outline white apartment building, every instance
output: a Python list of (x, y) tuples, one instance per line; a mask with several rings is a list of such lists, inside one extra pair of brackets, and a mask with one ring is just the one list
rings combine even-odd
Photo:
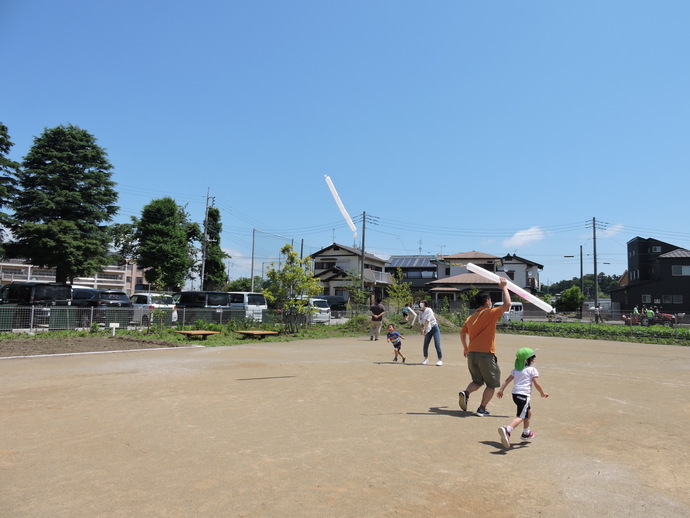
[[(135, 292), (135, 285), (144, 283), (144, 272), (132, 263), (121, 266), (112, 265), (104, 267), (102, 271), (93, 276), (75, 278), (73, 284), (88, 287), (125, 291), (129, 296)], [(0, 262), (0, 284), (8, 284), (12, 282), (55, 282), (55, 269), (39, 267), (29, 264), (24, 259), (7, 259)]]

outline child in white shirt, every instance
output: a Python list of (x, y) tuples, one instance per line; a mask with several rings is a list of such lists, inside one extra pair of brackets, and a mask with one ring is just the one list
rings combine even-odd
[(515, 368), (501, 386), (497, 393), (497, 398), (502, 398), (504, 390), (510, 382), (514, 381), (512, 394), (513, 400), (517, 407), (517, 416), (508, 426), (500, 427), (498, 431), (502, 444), (506, 449), (510, 447), (510, 437), (512, 430), (522, 422), (524, 428), (521, 437), (524, 441), (534, 437), (534, 433), (529, 427), (532, 413), (530, 403), (533, 384), (544, 398), (550, 396), (545, 393), (538, 380), (539, 374), (536, 368), (532, 366), (536, 358), (535, 351), (529, 348), (521, 348), (516, 354)]

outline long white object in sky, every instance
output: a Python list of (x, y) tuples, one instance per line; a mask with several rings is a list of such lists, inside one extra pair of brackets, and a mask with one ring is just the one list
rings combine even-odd
[[(514, 293), (535, 305), (546, 312), (549, 313), (553, 312), (553, 307), (549, 304), (516, 285), (509, 280), (507, 280), (507, 288)], [(496, 274), (476, 265), (468, 262), (466, 266), (468, 270), (494, 282), (498, 283), (501, 278)]]
[(349, 227), (353, 232), (353, 238), (356, 238), (357, 236), (356, 228), (350, 216), (344, 206), (333, 184), (333, 183), (328, 175), (324, 175), (327, 184), (339, 208), (341, 213), (345, 219)]

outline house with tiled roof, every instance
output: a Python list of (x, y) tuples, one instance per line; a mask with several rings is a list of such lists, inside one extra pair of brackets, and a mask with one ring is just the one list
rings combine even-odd
[(370, 289), (375, 298), (384, 298), (386, 287), (393, 283), (391, 276), (385, 269), (386, 260), (365, 251), (362, 258), (362, 250), (337, 243), (333, 244), (310, 255), (314, 265), (314, 276), (324, 286), (323, 295), (341, 296), (348, 298), (345, 287), (350, 285), (350, 280), (348, 274), (359, 276), (362, 272), (362, 260), (365, 288)]
[(537, 293), (540, 287), (539, 276), (539, 270), (543, 269), (542, 265), (510, 254), (502, 257), (475, 251), (435, 257), (433, 261), (437, 266), (437, 280), (428, 283), (427, 288), (434, 299), (447, 298), (453, 301), (457, 301), (462, 293), (473, 288), (491, 293), (493, 302), (501, 302), (501, 289), (494, 283), (481, 276), (467, 270), (466, 263), (472, 263), (509, 280), (532, 293)]
[(402, 275), (402, 282), (409, 283), (413, 293), (421, 291), (426, 291), (426, 284), (437, 278), (437, 266), (433, 261), (433, 256), (429, 255), (394, 255), (388, 258), (385, 270), (393, 276), (397, 275), (399, 271)]

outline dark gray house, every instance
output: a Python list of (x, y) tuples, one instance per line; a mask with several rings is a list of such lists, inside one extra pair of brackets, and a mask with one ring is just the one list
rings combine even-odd
[(629, 313), (636, 306), (656, 306), (667, 313), (690, 312), (690, 251), (668, 243), (651, 238), (635, 237), (627, 243), (628, 260), (627, 283), (619, 288), (611, 292), (612, 307)]

